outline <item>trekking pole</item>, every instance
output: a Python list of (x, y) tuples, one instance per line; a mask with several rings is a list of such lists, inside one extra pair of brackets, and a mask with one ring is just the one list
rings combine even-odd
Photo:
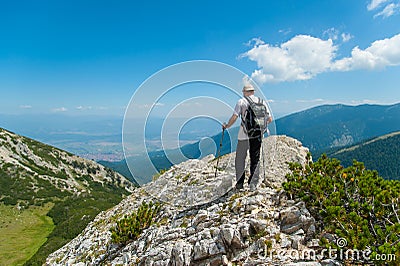
[(224, 134), (225, 128), (223, 128), (222, 133), (222, 134), (219, 147), (217, 155), (217, 162), (215, 172), (215, 179), (217, 176), (218, 166), (220, 157), (221, 149), (223, 144)]
[[(264, 133), (262, 136), (261, 145), (262, 154), (263, 164), (263, 173), (264, 181), (262, 182), (266, 182), (265, 175), (265, 159), (264, 155), (265, 157), (264, 153), (263, 140), (264, 138), (263, 137)], [(271, 136), (270, 135), (270, 133), (268, 129), (268, 124), (267, 122), (267, 127), (265, 132), (267, 132), (267, 137)]]
[(263, 139), (262, 137), (261, 144), (262, 155), (263, 165), (263, 178), (264, 178), (263, 182), (266, 182), (265, 177), (265, 165), (264, 160), (265, 162), (264, 155), (264, 150), (263, 143)]

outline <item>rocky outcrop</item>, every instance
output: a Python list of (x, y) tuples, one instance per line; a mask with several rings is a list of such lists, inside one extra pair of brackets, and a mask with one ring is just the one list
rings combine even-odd
[[(61, 249), (50, 255), (47, 260), (47, 265), (214, 265), (335, 265), (328, 261), (318, 262), (312, 251), (318, 244), (318, 240), (314, 239), (315, 221), (302, 202), (295, 202), (287, 199), (280, 186), (288, 170), (287, 161), (304, 162), (307, 151), (298, 141), (285, 136), (273, 136), (265, 139), (263, 146), (264, 158), (265, 178), (256, 191), (231, 189), (234, 182), (234, 154), (229, 154), (222, 157), (219, 162), (220, 170), (215, 178), (215, 159), (209, 156), (201, 160), (190, 160), (173, 167), (151, 183), (137, 190), (115, 207), (98, 215), (81, 234)], [(116, 221), (136, 210), (142, 201), (163, 201), (162, 207), (155, 224), (145, 230), (138, 239), (125, 245), (112, 244), (110, 228), (114, 227)]]

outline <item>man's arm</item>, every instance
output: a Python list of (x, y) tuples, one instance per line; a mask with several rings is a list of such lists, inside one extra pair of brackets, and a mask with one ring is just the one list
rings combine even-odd
[(268, 105), (267, 105), (265, 100), (264, 99), (263, 103), (268, 113), (268, 116), (266, 120), (266, 123), (269, 124), (273, 121), (271, 113), (269, 108)]
[(226, 129), (232, 126), (236, 121), (238, 117), (236, 114), (233, 114), (229, 120), (229, 121), (226, 125), (225, 122), (222, 126), (223, 129)]

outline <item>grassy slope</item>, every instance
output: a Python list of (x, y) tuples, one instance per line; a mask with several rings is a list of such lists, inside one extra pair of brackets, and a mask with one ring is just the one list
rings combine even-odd
[(0, 204), (0, 265), (22, 265), (34, 255), (37, 251), (46, 241), (48, 235), (52, 232), (55, 227), (51, 218), (47, 216), (48, 211), (53, 207), (53, 204), (48, 203), (43, 207), (31, 207), (22, 211), (17, 210), (15, 207)]
[[(125, 189), (113, 183), (101, 183), (94, 181), (90, 174), (94, 175), (101, 170), (98, 166), (75, 160), (68, 160), (70, 154), (31, 139), (12, 135), (8, 133), (12, 137), (11, 142), (6, 139), (5, 134), (0, 134), (0, 144), (16, 154), (19, 154), (15, 146), (19, 143), (26, 144), (33, 153), (41, 160), (65, 170), (55, 171), (47, 167), (36, 164), (28, 155), (20, 154), (19, 161), (23, 166), (0, 161), (0, 204), (4, 204), (0, 214), (5, 220), (0, 224), (8, 227), (0, 230), (0, 265), (42, 265), (49, 254), (58, 249), (79, 234), (86, 226), (99, 212), (114, 206), (120, 202), (124, 195), (129, 194)], [(67, 179), (66, 170), (71, 173), (76, 181), (84, 187), (90, 188), (90, 193), (86, 192), (76, 195), (66, 190), (62, 190), (53, 185), (46, 177), (56, 178), (61, 181)], [(24, 209), (22, 217), (18, 212), (7, 211), (8, 215), (3, 215), (7, 208), (16, 210), (18, 205)], [(114, 173), (110, 170), (106, 170), (105, 174), (112, 177)], [(37, 211), (43, 205), (48, 207), (42, 212)], [(79, 169), (86, 169), (87, 173), (80, 173)], [(18, 225), (17, 219), (21, 219), (21, 225)], [(33, 212), (30, 216), (28, 212)]]
[(49, 211), (48, 215), (53, 219), (55, 226), (54, 230), (49, 235), (47, 240), (29, 261), (26, 262), (25, 265), (42, 265), (49, 254), (60, 248), (76, 236), (86, 227), (89, 222), (93, 220), (100, 211), (106, 210), (114, 206), (120, 202), (122, 198), (122, 194), (128, 194), (123, 188), (117, 188), (113, 186), (102, 186), (96, 182), (91, 181), (92, 192), (89, 194), (84, 194), (79, 197), (68, 197), (62, 201), (56, 201), (54, 207)]

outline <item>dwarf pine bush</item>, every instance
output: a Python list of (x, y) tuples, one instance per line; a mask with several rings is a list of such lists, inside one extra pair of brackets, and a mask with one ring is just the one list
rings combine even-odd
[[(374, 261), (374, 264), (380, 264), (399, 265), (400, 259), (400, 210), (399, 206), (400, 196), (400, 181), (386, 180), (378, 176), (378, 172), (365, 169), (363, 163), (354, 161), (352, 166), (344, 168), (337, 159), (330, 159), (324, 154), (314, 163), (308, 154), (307, 161), (304, 167), (297, 163), (290, 163), (289, 167), (291, 171), (287, 176), (287, 182), (283, 183), (284, 188), (291, 198), (299, 198), (304, 201), (317, 222), (318, 232), (335, 234), (340, 238), (345, 238), (348, 243), (346, 248), (350, 249), (365, 250), (369, 249), (371, 253), (370, 257), (372, 260), (383, 254), (395, 255), (396, 261)], [(336, 248), (335, 244), (328, 244)]]
[(117, 222), (116, 226), (110, 230), (112, 234), (112, 243), (125, 244), (130, 241), (137, 240), (145, 229), (152, 225), (155, 221), (156, 217), (160, 210), (160, 204), (151, 202), (147, 203), (143, 201), (137, 210), (130, 215), (125, 217)]

